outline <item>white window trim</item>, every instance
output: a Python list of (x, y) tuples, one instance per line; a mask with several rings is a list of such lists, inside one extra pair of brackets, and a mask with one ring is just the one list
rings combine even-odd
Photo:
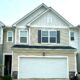
[[(28, 44), (28, 38), (29, 38), (28, 34), (28, 30), (19, 30), (19, 44)], [(21, 43), (20, 40), (20, 32), (22, 31), (27, 31), (27, 43)]]
[[(69, 35), (69, 39), (71, 42), (75, 41), (75, 33), (74, 31), (70, 31)], [(74, 40), (71, 40), (71, 32), (73, 32), (74, 34)]]
[[(50, 31), (56, 31), (57, 33), (57, 30), (41, 30), (41, 43), (44, 44), (58, 44), (57, 41), (57, 36), (56, 38), (56, 42), (54, 43), (50, 43)], [(47, 43), (45, 42), (46, 43), (42, 42), (42, 31), (48, 31), (48, 42)]]
[[(13, 42), (13, 31), (8, 31), (7, 34), (7, 42)], [(11, 32), (12, 32), (12, 41), (8, 41), (8, 33)]]

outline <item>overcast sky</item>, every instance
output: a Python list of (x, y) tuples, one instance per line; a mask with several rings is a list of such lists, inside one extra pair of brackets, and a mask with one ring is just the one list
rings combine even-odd
[(80, 24), (80, 0), (0, 0), (0, 21), (1, 21), (5, 24), (10, 26), (11, 25), (26, 14), (28, 13), (42, 3), (45, 3), (48, 7), (52, 7), (54, 9), (66, 19), (72, 24), (76, 26), (76, 25)]

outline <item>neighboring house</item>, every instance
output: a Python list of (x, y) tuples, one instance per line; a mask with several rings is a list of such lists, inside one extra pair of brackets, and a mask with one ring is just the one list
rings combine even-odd
[(2, 59), (3, 61), (2, 57), (3, 59), (3, 30), (5, 26), (0, 20), (0, 64), (2, 64)]
[(76, 29), (78, 33), (77, 37), (78, 35), (78, 42), (77, 55), (77, 70), (80, 75), (80, 25), (78, 25)]
[(68, 80), (69, 79), (69, 75), (75, 75), (77, 72), (76, 57), (78, 46), (78, 32), (76, 28), (65, 19), (53, 9), (50, 7), (48, 7), (44, 4), (42, 4), (35, 9), (13, 24), (12, 27), (8, 27), (4, 28), (3, 45), (3, 64), (4, 66), (3, 71), (3, 75), (11, 75), (15, 78), (21, 79), (28, 78), (55, 78), (59, 80), (64, 80), (64, 79)]

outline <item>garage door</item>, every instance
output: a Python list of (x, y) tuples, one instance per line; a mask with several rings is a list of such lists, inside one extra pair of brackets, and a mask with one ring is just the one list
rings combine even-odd
[(63, 57), (64, 58), (58, 57), (20, 57), (19, 60), (19, 71), (18, 76), (19, 80), (21, 78), (67, 78), (68, 76), (67, 60), (67, 58)]

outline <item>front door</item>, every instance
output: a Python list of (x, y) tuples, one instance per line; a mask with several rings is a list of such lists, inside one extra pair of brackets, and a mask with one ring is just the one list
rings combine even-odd
[(4, 75), (10, 75), (11, 77), (11, 69), (12, 59), (12, 55), (4, 55)]

